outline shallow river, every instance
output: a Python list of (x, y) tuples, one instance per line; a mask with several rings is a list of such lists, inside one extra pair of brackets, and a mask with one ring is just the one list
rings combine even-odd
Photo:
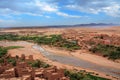
[(43, 55), (48, 58), (54, 61), (56, 61), (64, 64), (68, 64), (74, 66), (80, 67), (86, 69), (94, 70), (95, 71), (104, 73), (110, 75), (120, 78), (120, 74), (116, 74), (119, 73), (120, 73), (120, 69), (119, 69), (108, 67), (103, 66), (94, 64), (94, 63), (87, 61), (74, 57), (70, 56), (66, 56), (56, 55), (53, 53), (47, 51), (40, 46), (38, 45), (34, 45), (33, 48), (40, 51), (42, 55)]

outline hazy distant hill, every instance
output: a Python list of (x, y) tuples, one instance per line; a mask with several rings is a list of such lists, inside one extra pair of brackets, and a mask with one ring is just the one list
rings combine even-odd
[[(117, 26), (119, 24), (115, 24), (109, 23), (110, 24), (104, 23), (90, 23), (88, 24), (83, 24), (69, 25), (57, 25), (43, 26), (22, 26), (10, 27), (3, 27), (5, 28), (60, 28), (67, 27), (65, 28), (70, 27), (91, 27), (104, 26)], [(0, 28), (4, 28), (2, 27), (0, 27)]]

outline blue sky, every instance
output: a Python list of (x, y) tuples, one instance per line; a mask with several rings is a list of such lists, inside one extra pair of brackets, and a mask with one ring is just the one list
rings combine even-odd
[(120, 22), (120, 0), (0, 0), (0, 27), (8, 27), (25, 26), (38, 26), (55, 25), (71, 25), (78, 24), (95, 23), (112, 23), (119, 24)]

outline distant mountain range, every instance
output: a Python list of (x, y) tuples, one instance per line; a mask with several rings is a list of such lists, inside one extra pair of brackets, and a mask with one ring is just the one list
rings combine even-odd
[(102, 23), (91, 23), (87, 24), (78, 24), (74, 26), (104, 26), (111, 25), (115, 25), (117, 24), (109, 23), (110, 24)]
[[(43, 26), (24, 26), (10, 27), (4, 27), (7, 28), (63, 28), (66, 27), (64, 28), (75, 27), (94, 27), (107, 26), (118, 26), (119, 25), (120, 26), (119, 24), (107, 23), (91, 23), (87, 24), (83, 24), (69, 25), (57, 25)], [(0, 26), (0, 28), (1, 28), (1, 27)], [(3, 28), (3, 27), (2, 26), (2, 28)]]

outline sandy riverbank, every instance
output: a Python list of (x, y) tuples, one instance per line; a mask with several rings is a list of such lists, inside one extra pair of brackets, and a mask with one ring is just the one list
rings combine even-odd
[(42, 45), (42, 47), (48, 51), (59, 55), (72, 56), (85, 60), (96, 64), (98, 65), (107, 66), (112, 68), (116, 68), (120, 69), (119, 65), (120, 67), (120, 63), (117, 63), (111, 60), (108, 60), (108, 59), (101, 56), (99, 56), (92, 54), (89, 52), (85, 50), (78, 50), (74, 52), (67, 51), (62, 49), (63, 50), (61, 50), (57, 48), (45, 45)]

